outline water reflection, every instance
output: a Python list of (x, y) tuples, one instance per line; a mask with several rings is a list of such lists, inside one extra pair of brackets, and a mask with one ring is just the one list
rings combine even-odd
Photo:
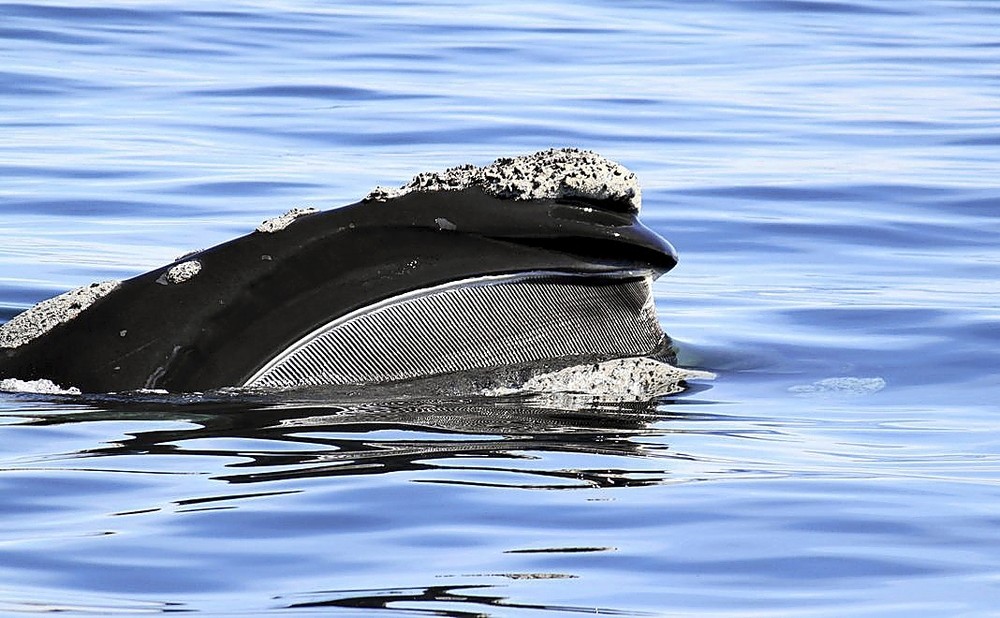
[[(570, 613), (625, 615), (654, 615), (632, 610), (625, 611), (602, 607), (534, 604), (515, 602), (494, 592), (495, 586), (479, 584), (479, 585), (432, 586), (424, 588), (417, 588), (329, 591), (301, 595), (307, 599), (287, 604), (286, 609), (323, 608), (339, 608), (396, 610), (410, 614), (440, 616), (451, 618), (476, 618), (506, 610), (543, 610)], [(544, 573), (512, 573), (496, 575), (513, 579), (556, 579), (574, 577), (568, 575)], [(451, 608), (454, 604), (468, 609)]]
[[(649, 402), (606, 403), (569, 396), (453, 399), (405, 398), (378, 400), (356, 394), (327, 399), (328, 393), (312, 392), (288, 400), (271, 395), (249, 397), (244, 394), (107, 396), (85, 399), (90, 410), (38, 414), (21, 425), (44, 426), (111, 421), (139, 422), (138, 431), (130, 424), (125, 435), (107, 436), (111, 441), (66, 455), (72, 458), (102, 458), (102, 467), (117, 456), (158, 455), (200, 457), (225, 462), (224, 467), (211, 466), (212, 479), (234, 484), (321, 477), (371, 475), (411, 471), (449, 470), (447, 478), (421, 479), (427, 482), (490, 486), (510, 486), (469, 472), (481, 470), (519, 475), (516, 486), (539, 488), (644, 486), (661, 482), (666, 473), (633, 467), (634, 460), (615, 459), (616, 467), (554, 469), (530, 464), (544, 452), (647, 459), (651, 456), (690, 459), (661, 443), (643, 443), (635, 438), (664, 434), (655, 424), (681, 416), (679, 406), (699, 403), (693, 399), (675, 396)], [(525, 484), (525, 473), (537, 481)]]

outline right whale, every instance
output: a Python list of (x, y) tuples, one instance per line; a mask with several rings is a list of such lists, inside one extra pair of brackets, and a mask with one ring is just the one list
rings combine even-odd
[(631, 362), (627, 380), (664, 380), (647, 359), (670, 359), (670, 342), (657, 322), (650, 283), (678, 262), (673, 246), (639, 222), (640, 190), (632, 172), (592, 152), (574, 149), (554, 149), (500, 160), (484, 167), (464, 166), (419, 175), (399, 189), (377, 189), (357, 203), (327, 211), (297, 209), (262, 224), (253, 233), (186, 256), (173, 263), (122, 282), (106, 282), (75, 290), (36, 305), (0, 327), (0, 379), (45, 380), (91, 393), (148, 389), (189, 392), (231, 387), (287, 388), (314, 385), (369, 385), (469, 372), (512, 371), (528, 379), (551, 376), (579, 379), (565, 369)]

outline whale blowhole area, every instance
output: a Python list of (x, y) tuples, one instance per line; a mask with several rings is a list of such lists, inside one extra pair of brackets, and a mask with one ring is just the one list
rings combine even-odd
[(641, 191), (635, 174), (623, 166), (592, 151), (573, 148), (554, 148), (516, 157), (502, 157), (483, 167), (466, 164), (435, 172), (424, 172), (416, 175), (407, 183), (398, 188), (377, 187), (368, 194), (366, 201), (387, 201), (414, 192), (457, 191), (478, 186), (488, 194), (499, 199), (524, 200), (549, 199), (583, 199), (591, 201), (615, 203), (628, 212), (638, 213), (641, 207)]
[(89, 308), (93, 303), (110, 293), (120, 285), (120, 281), (113, 280), (94, 283), (72, 290), (52, 298), (40, 302), (14, 317), (0, 327), (0, 348), (17, 348), (43, 335), (57, 326), (70, 321)]

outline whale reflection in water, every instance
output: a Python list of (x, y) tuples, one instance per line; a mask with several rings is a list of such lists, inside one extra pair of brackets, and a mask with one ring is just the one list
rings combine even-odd
[[(128, 421), (130, 427), (143, 427), (115, 440), (82, 445), (80, 453), (66, 455), (114, 467), (113, 459), (143, 455), (225, 462), (225, 472), (211, 477), (229, 484), (252, 484), (304, 478), (446, 471), (449, 484), (490, 484), (488, 476), (497, 476), (499, 484), (530, 488), (628, 487), (665, 482), (671, 460), (689, 458), (657, 443), (664, 423), (697, 422), (699, 417), (688, 412), (700, 403), (688, 396), (657, 401), (601, 402), (586, 396), (523, 395), (504, 397), (429, 398), (419, 397), (373, 399), (370, 390), (353, 395), (322, 389), (305, 389), (294, 392), (254, 393), (229, 391), (200, 395), (133, 393), (73, 397), (87, 408), (78, 412), (39, 413), (18, 423), (27, 426), (89, 425), (107, 421)], [(599, 457), (602, 463), (591, 469), (563, 467), (565, 453)], [(462, 471), (476, 471), (474, 480)], [(557, 454), (551, 462), (545, 454)]]
[(40, 303), (0, 327), (0, 375), (8, 384), (44, 381), (90, 393), (154, 390), (193, 392), (228, 388), (276, 390), (316, 386), (433, 383), (497, 396), (522, 391), (577, 391), (644, 399), (679, 390), (683, 379), (704, 374), (674, 368), (671, 342), (660, 328), (652, 301), (651, 282), (677, 264), (672, 245), (639, 223), (640, 190), (632, 172), (590, 151), (556, 149), (500, 160), (484, 167), (461, 166), (441, 172), (421, 174), (399, 189), (376, 189), (359, 202), (333, 210), (296, 209), (260, 225), (254, 232), (125, 281), (97, 283)]

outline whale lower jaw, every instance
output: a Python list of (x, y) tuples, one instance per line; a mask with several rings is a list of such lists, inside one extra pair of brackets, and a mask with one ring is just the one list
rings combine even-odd
[(613, 359), (650, 356), (663, 349), (667, 338), (657, 322), (651, 292), (650, 274), (624, 271), (597, 275), (550, 272), (533, 272), (471, 278), (409, 292), (353, 311), (313, 330), (271, 359), (245, 382), (242, 386), (271, 389), (326, 385), (360, 385), (405, 381), (433, 376), (537, 364), (568, 366)]

